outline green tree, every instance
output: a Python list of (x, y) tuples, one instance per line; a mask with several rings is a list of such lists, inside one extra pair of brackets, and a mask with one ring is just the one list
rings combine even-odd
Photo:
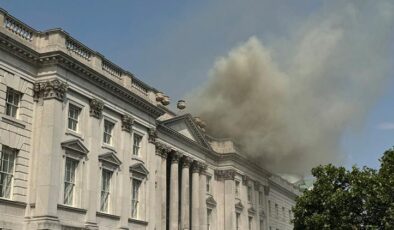
[(382, 229), (394, 229), (394, 150), (390, 149), (384, 153), (380, 160), (381, 164), (379, 171), (370, 168), (364, 167), (360, 169), (354, 166), (351, 170), (347, 170), (343, 167), (336, 167), (330, 164), (325, 166), (319, 166), (312, 169), (312, 174), (316, 179), (313, 185), (312, 189), (305, 191), (301, 196), (297, 198), (295, 207), (293, 208), (294, 216), (294, 229)]

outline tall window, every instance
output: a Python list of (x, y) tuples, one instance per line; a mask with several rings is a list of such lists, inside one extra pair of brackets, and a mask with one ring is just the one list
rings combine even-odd
[(15, 161), (16, 154), (15, 151), (8, 147), (4, 146), (3, 145), (0, 159), (0, 197), (5, 198), (11, 198), (11, 191), (13, 180), (14, 169)]
[(249, 185), (248, 184), (247, 191), (247, 196), (248, 202), (252, 202), (252, 187)]
[(140, 192), (141, 181), (136, 179), (133, 179), (132, 182), (132, 203), (131, 216), (132, 218), (136, 218), (138, 217), (139, 201), (139, 190)]
[(252, 230), (252, 227), (253, 217), (250, 217), (249, 215), (248, 220), (248, 229), (251, 230)]
[(264, 221), (262, 220), (260, 220), (260, 230), (264, 230)]
[(137, 156), (140, 155), (140, 151), (141, 147), (142, 136), (135, 134), (134, 133), (133, 144), (133, 155)]
[(269, 213), (271, 217), (272, 215), (271, 202), (269, 199), (268, 201)]
[(211, 193), (211, 179), (212, 177), (208, 175), (207, 177), (206, 175), (206, 191), (207, 193)]
[(239, 181), (235, 181), (235, 197), (239, 197), (240, 193), (240, 182)]
[(66, 159), (65, 168), (64, 187), (64, 204), (68, 205), (72, 205), (74, 204), (74, 200), (75, 180), (75, 176), (78, 163), (78, 161), (67, 157)]
[(262, 191), (259, 191), (259, 205), (262, 206), (263, 206), (263, 195)]
[(77, 132), (78, 130), (79, 114), (80, 116), (81, 109), (75, 106), (76, 105), (69, 104), (68, 119), (68, 129), (72, 130)]
[(111, 122), (107, 120), (104, 120), (104, 135), (103, 137), (104, 143), (112, 145), (110, 144), (112, 144), (112, 140), (114, 124)]
[(110, 193), (111, 179), (112, 175), (112, 171), (111, 171), (104, 169), (102, 171), (101, 194), (101, 198), (100, 207), (100, 211), (104, 212), (108, 212), (109, 206)]
[(278, 204), (275, 204), (275, 210), (276, 218), (279, 218), (279, 208)]
[(212, 218), (212, 209), (207, 209), (207, 230), (210, 230), (211, 228), (211, 226), (212, 222), (211, 224)]
[(285, 218), (285, 207), (282, 207), (282, 214), (284, 220)]
[(17, 117), (20, 101), (21, 97), (21, 93), (16, 91), (15, 90), (11, 88), (7, 88), (6, 99), (6, 115), (13, 117)]
[(239, 230), (240, 228), (240, 213), (236, 213), (236, 230)]

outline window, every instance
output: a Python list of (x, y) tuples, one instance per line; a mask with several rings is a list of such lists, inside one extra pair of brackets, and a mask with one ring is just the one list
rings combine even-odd
[(264, 221), (262, 220), (260, 220), (260, 230), (264, 230)]
[(249, 185), (248, 184), (247, 191), (247, 196), (248, 202), (252, 202), (252, 187)]
[(139, 201), (139, 192), (141, 184), (141, 181), (137, 179), (132, 179), (132, 203), (131, 216), (132, 218), (136, 218), (138, 217)]
[(140, 155), (140, 151), (141, 147), (142, 136), (135, 134), (134, 133), (133, 142), (133, 155), (137, 156)]
[(104, 143), (112, 145), (110, 144), (112, 144), (112, 140), (114, 124), (111, 122), (107, 120), (104, 120), (104, 138), (103, 136)]
[(78, 130), (79, 114), (80, 116), (81, 109), (74, 105), (70, 104), (69, 103), (68, 120), (68, 129), (72, 130), (77, 132)]
[(270, 199), (268, 202), (269, 209), (269, 213), (271, 217), (272, 216), (271, 203)]
[(18, 114), (19, 102), (20, 104), (21, 97), (21, 93), (18, 92), (11, 88), (7, 88), (6, 99), (6, 115), (16, 118)]
[(14, 170), (15, 160), (16, 155), (15, 151), (8, 147), (4, 146), (3, 145), (0, 159), (0, 197), (5, 198), (11, 198), (11, 191), (12, 187)]
[(249, 215), (248, 222), (248, 229), (251, 230), (252, 230), (252, 227), (253, 217), (250, 217)]
[(240, 185), (240, 182), (239, 181), (235, 181), (235, 197), (239, 197), (240, 193), (239, 189)]
[(260, 190), (259, 192), (259, 205), (262, 206), (263, 206), (263, 194)]
[(212, 209), (207, 209), (207, 230), (210, 230), (211, 228), (211, 226), (212, 222), (211, 224), (212, 218)]
[(279, 209), (278, 204), (275, 204), (275, 210), (276, 218), (280, 217), (279, 216)]
[(76, 170), (78, 165), (78, 161), (67, 157), (66, 160), (65, 167), (64, 186), (64, 204), (73, 206), (74, 202), (74, 198), (75, 182), (75, 178)]
[(104, 169), (102, 171), (102, 176), (101, 181), (102, 179), (101, 186), (101, 196), (100, 207), (100, 211), (104, 212), (108, 212), (109, 207), (110, 189), (111, 183), (112, 171), (111, 171)]
[(206, 192), (209, 193), (211, 192), (211, 179), (212, 177), (208, 175), (207, 174), (206, 181)]
[(282, 214), (284, 220), (285, 218), (285, 207), (282, 207)]
[(239, 230), (240, 228), (240, 213), (236, 213), (236, 230)]

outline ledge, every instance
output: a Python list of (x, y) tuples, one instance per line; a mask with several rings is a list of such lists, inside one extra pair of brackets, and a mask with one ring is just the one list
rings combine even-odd
[(84, 139), (83, 135), (79, 133), (69, 129), (67, 129), (65, 133), (67, 135), (69, 135), (77, 138), (81, 140), (82, 142)]
[(11, 200), (3, 198), (0, 198), (0, 204), (7, 204), (20, 207), (24, 207), (22, 208), (26, 207), (27, 204), (24, 202)]
[(102, 147), (101, 148), (109, 150), (115, 153), (117, 152), (115, 148), (111, 145), (103, 143), (102, 142)]
[(58, 209), (62, 209), (63, 210), (75, 212), (80, 213), (86, 213), (87, 211), (88, 210), (76, 207), (69, 206), (61, 204), (59, 204), (57, 205)]
[(15, 126), (19, 128), (23, 128), (23, 130), (26, 126), (26, 123), (23, 121), (10, 116), (5, 115), (3, 116), (2, 117), (2, 121), (8, 124)]
[(119, 220), (120, 218), (120, 216), (107, 213), (100, 212), (96, 212), (97, 217), (98, 216), (105, 217), (112, 219)]
[(133, 223), (145, 225), (148, 225), (148, 222), (146, 221), (136, 219), (132, 218), (130, 218), (129, 217), (128, 222)]

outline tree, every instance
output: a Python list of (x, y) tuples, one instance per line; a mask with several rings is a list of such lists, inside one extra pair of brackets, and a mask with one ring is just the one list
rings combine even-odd
[(319, 166), (312, 169), (312, 175), (316, 178), (312, 189), (305, 191), (301, 196), (297, 198), (295, 207), (293, 208), (294, 216), (294, 229), (382, 229), (394, 229), (394, 150), (390, 149), (385, 152), (380, 160), (381, 166), (379, 171), (366, 167), (360, 169), (354, 166), (351, 170), (347, 170), (343, 167), (337, 167), (333, 165)]

